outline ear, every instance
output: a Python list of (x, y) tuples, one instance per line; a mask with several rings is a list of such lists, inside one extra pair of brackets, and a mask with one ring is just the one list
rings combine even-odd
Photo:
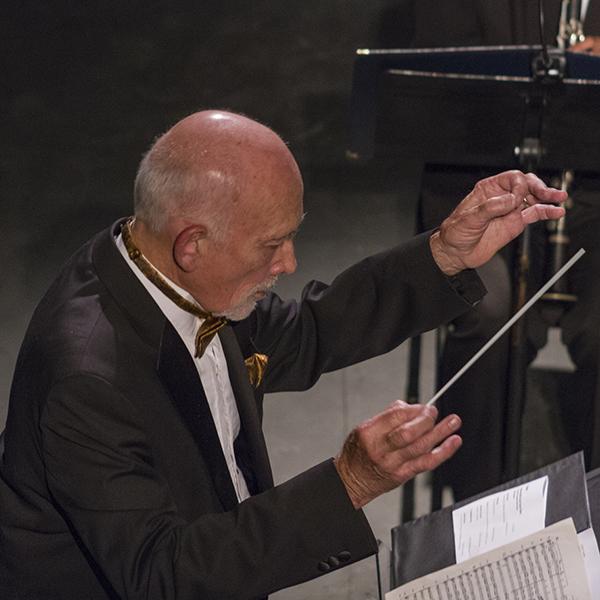
[(173, 258), (177, 266), (185, 272), (191, 272), (196, 268), (202, 253), (202, 242), (206, 237), (206, 228), (200, 224), (196, 224), (183, 229), (177, 236), (173, 244)]

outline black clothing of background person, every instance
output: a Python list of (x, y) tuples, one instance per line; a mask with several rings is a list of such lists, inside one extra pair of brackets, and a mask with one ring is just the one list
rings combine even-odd
[[(577, 302), (561, 320), (562, 337), (577, 368), (574, 390), (561, 398), (566, 432), (572, 451), (584, 449), (587, 468), (599, 466), (591, 461), (595, 398), (597, 397), (600, 329), (600, 312), (597, 308), (600, 297), (600, 282), (592, 275), (600, 270), (600, 246), (597, 233), (600, 229), (600, 180), (594, 173), (576, 173), (573, 193), (574, 205), (567, 215), (568, 234), (571, 240), (569, 254), (584, 246), (587, 253), (568, 274), (570, 289), (579, 297)], [(449, 410), (460, 410), (463, 417), (463, 447), (453, 460), (439, 468), (435, 475), (442, 484), (452, 486), (456, 500), (462, 499), (494, 486), (501, 481), (507, 385), (509, 336), (504, 336), (438, 402), (442, 415)], [(539, 44), (538, 1), (510, 0), (417, 0), (413, 6), (415, 25), (414, 47), (427, 47), (529, 44)], [(445, 382), (505, 323), (512, 311), (512, 261), (510, 250), (504, 250), (479, 271), (490, 293), (477, 307), (451, 323), (442, 359), (441, 376)], [(427, 165), (423, 174), (420, 203), (420, 227), (427, 229), (438, 225), (452, 199), (471, 187), (475, 181), (492, 173), (483, 164), (466, 167)], [(534, 291), (543, 281), (546, 258), (545, 229), (544, 225), (532, 228), (532, 267), (529, 288)], [(534, 309), (528, 317), (528, 353), (531, 360), (546, 341), (547, 327)], [(545, 37), (548, 44), (555, 45), (561, 0), (544, 0)], [(600, 1), (590, 0), (583, 30), (588, 35), (600, 34)]]

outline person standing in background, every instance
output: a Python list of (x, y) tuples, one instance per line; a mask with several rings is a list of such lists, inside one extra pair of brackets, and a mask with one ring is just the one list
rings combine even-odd
[[(600, 269), (600, 249), (597, 233), (600, 229), (600, 179), (597, 173), (576, 172), (571, 195), (574, 204), (567, 212), (568, 257), (582, 246), (588, 252), (568, 274), (570, 290), (577, 296), (577, 302), (567, 310), (560, 322), (563, 340), (577, 369), (575, 384), (568, 397), (561, 398), (561, 408), (567, 437), (572, 451), (584, 450), (587, 469), (599, 466), (598, 457), (593, 457), (594, 408), (598, 405), (597, 378), (599, 360), (600, 314), (597, 309), (600, 292), (600, 282), (588, 275)], [(460, 409), (463, 420), (463, 448), (451, 462), (442, 466), (435, 475), (442, 484), (451, 487), (457, 501), (499, 484), (503, 477), (503, 461), (504, 429), (509, 371), (509, 335), (497, 342), (438, 402), (441, 414)], [(412, 46), (420, 48), (433, 47), (540, 44), (539, 3), (535, 0), (417, 0), (412, 7), (415, 24)], [(510, 246), (479, 270), (490, 293), (477, 307), (450, 323), (440, 369), (442, 382), (447, 381), (508, 319), (513, 309), (513, 259)], [(438, 226), (454, 198), (492, 171), (485, 165), (459, 166), (427, 164), (423, 174), (419, 207), (419, 228), (428, 229)], [(600, 54), (600, 0), (588, 0), (582, 3), (581, 10), (585, 39), (569, 48), (573, 51)], [(543, 282), (546, 247), (545, 227), (534, 227), (532, 231), (530, 289), (536, 289)], [(532, 360), (547, 340), (547, 325), (535, 308), (528, 317), (528, 359)], [(548, 45), (556, 45), (561, 9), (561, 0), (544, 0), (544, 37)]]

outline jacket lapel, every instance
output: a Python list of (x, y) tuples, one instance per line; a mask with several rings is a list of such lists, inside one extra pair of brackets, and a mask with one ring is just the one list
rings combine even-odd
[(237, 338), (230, 326), (220, 329), (219, 335), (226, 358), (230, 380), (236, 401), (241, 423), (240, 440), (248, 465), (255, 479), (256, 486), (255, 493), (260, 492), (273, 487), (273, 478), (259, 415), (253, 389), (250, 384), (248, 374)]
[[(124, 220), (120, 219), (110, 228), (99, 234), (92, 243), (92, 257), (99, 276), (122, 309), (126, 312), (133, 326), (144, 341), (157, 352), (157, 371), (183, 421), (193, 437), (207, 465), (215, 490), (225, 510), (230, 510), (238, 504), (237, 498), (207, 400), (193, 360), (179, 336), (127, 265), (116, 246), (114, 239)], [(246, 453), (249, 457), (259, 490), (272, 486), (272, 478), (255, 403), (236, 338), (230, 328), (226, 326), (227, 333), (220, 335), (226, 356), (233, 389), (240, 413)]]
[(194, 439), (208, 467), (216, 492), (222, 503), (224, 510), (232, 510), (238, 503), (237, 498), (206, 396), (193, 361), (181, 339), (171, 324), (167, 322), (162, 336), (157, 367), (160, 378), (168, 389), (176, 407)]

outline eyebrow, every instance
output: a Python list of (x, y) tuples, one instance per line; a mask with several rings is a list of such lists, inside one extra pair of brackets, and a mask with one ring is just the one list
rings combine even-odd
[(266, 238), (262, 240), (262, 243), (265, 244), (277, 242), (281, 242), (289, 239), (293, 239), (295, 237), (299, 230), (307, 213), (303, 213), (298, 224), (296, 228), (283, 236), (277, 237)]

